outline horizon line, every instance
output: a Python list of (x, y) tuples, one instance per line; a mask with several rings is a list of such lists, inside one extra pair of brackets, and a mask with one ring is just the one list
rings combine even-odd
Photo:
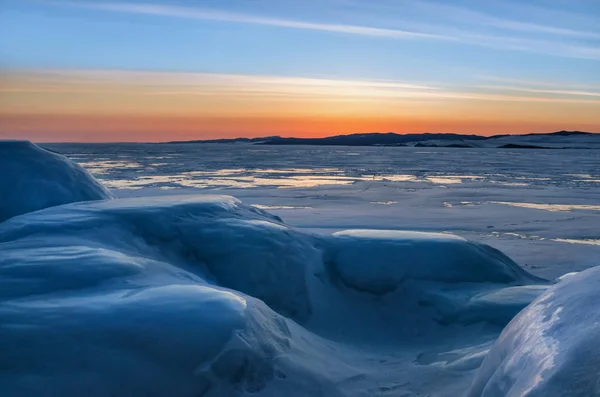
[(232, 138), (194, 139), (187, 140), (165, 141), (48, 141), (44, 142), (40, 141), (34, 141), (27, 139), (0, 139), (0, 142), (13, 141), (26, 141), (38, 144), (159, 144), (182, 143), (209, 143), (219, 141), (232, 141), (244, 139), (255, 140), (270, 138), (297, 139), (308, 140), (316, 140), (336, 137), (358, 135), (384, 135), (388, 134), (401, 135), (442, 135), (475, 136), (487, 139), (496, 137), (509, 136), (551, 135), (563, 132), (577, 134), (596, 134), (600, 135), (600, 131), (586, 131), (561, 129), (557, 131), (545, 132), (519, 133), (506, 133), (487, 135), (450, 132), (422, 132), (424, 133), (414, 132), (402, 133), (390, 131), (386, 132), (380, 132), (376, 131), (370, 132), (354, 132), (343, 134), (330, 135), (319, 137), (303, 137), (274, 135), (255, 137), (250, 137), (240, 136)]

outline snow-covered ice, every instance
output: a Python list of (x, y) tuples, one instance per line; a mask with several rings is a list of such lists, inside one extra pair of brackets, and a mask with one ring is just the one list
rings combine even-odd
[(469, 392), (469, 396), (495, 397), (500, 396), (533, 396), (555, 397), (566, 396), (579, 397), (600, 395), (600, 348), (597, 342), (600, 334), (600, 312), (597, 305), (600, 300), (600, 268), (596, 267), (567, 278), (549, 289), (515, 317), (505, 329), (483, 363)]
[[(581, 222), (586, 237), (594, 238), (594, 209), (550, 211), (496, 204), (484, 220), (472, 204), (486, 194), (474, 185), (456, 194), (457, 215), (454, 207), (426, 208), (438, 199), (447, 201), (452, 189), (431, 182), (351, 180), (349, 184), (278, 189), (261, 187), (229, 189), (244, 200), (180, 185), (167, 191), (151, 185), (138, 190), (116, 190), (116, 200), (91, 176), (74, 179), (70, 173), (43, 175), (44, 181), (80, 192), (99, 185), (99, 196), (67, 196), (62, 201), (36, 208), (23, 199), (23, 206), (14, 211), (14, 200), (0, 199), (0, 213), (11, 213), (0, 224), (0, 389), (2, 396), (282, 396), (457, 396), (519, 396), (529, 389), (541, 395), (567, 395), (564, 391), (581, 390), (577, 396), (597, 395), (593, 380), (599, 369), (595, 349), (584, 350), (598, 334), (593, 308), (597, 298), (596, 269), (550, 281), (566, 272), (567, 266), (550, 266), (535, 275), (497, 249), (464, 236), (480, 236), (491, 219), (500, 222), (501, 216), (535, 224), (535, 210), (569, 225), (577, 210), (593, 219)], [(104, 168), (97, 174), (109, 182), (115, 173), (139, 180), (152, 172), (143, 163), (158, 160), (137, 153), (143, 145), (125, 145), (100, 160)], [(48, 168), (76, 167), (65, 159), (27, 144), (37, 155), (23, 156), (0, 143), (3, 161), (27, 172), (23, 178), (41, 178), (39, 168), (24, 166), (34, 157)], [(186, 159), (210, 184), (238, 170), (208, 169)], [(306, 171), (260, 164), (263, 175), (308, 176)], [(348, 170), (336, 164), (312, 176), (332, 176), (343, 182)], [(424, 200), (409, 213), (401, 203), (412, 194)], [(591, 183), (576, 192), (588, 191), (585, 205), (592, 205), (596, 190)], [(549, 186), (557, 197), (567, 197), (560, 184)], [(33, 183), (19, 189), (27, 197), (38, 189)], [(181, 159), (169, 162), (168, 145), (162, 161), (176, 168)], [(0, 182), (9, 187), (18, 182), (13, 174)], [(69, 155), (89, 164), (91, 156), (73, 153)], [(571, 244), (576, 248), (592, 250), (595, 245)], [(79, 150), (98, 150), (98, 146), (75, 146)], [(594, 165), (579, 169), (594, 176)], [(553, 240), (550, 247), (572, 245)], [(463, 229), (451, 227), (463, 218)], [(504, 233), (526, 233), (519, 228)], [(547, 189), (533, 183), (537, 192)], [(494, 201), (513, 201), (499, 196)], [(382, 220), (378, 231), (372, 226)]]
[(112, 198), (112, 194), (101, 184), (92, 177), (85, 169), (61, 155), (41, 148), (26, 141), (1, 141), (0, 146), (0, 169), (2, 173), (0, 180), (1, 203), (0, 208), (0, 222), (13, 216), (49, 207), (72, 202)]
[[(228, 196), (194, 196), (193, 195), (74, 203), (18, 216), (0, 224), (2, 301), (0, 315), (3, 319), (3, 368), (12, 368), (1, 376), (7, 395), (143, 395), (150, 393), (177, 395), (221, 395), (225, 393), (261, 391), (266, 395), (279, 395), (283, 389), (296, 390), (297, 395), (311, 395), (316, 391), (330, 395), (366, 395), (378, 378), (360, 377), (359, 386), (336, 387), (336, 383), (361, 373), (367, 365), (356, 349), (389, 349), (388, 354), (402, 352), (407, 343), (430, 349), (435, 334), (437, 346), (462, 341), (456, 329), (446, 334), (444, 329), (454, 324), (490, 323), (484, 336), (494, 335), (495, 319), (489, 322), (489, 312), (506, 303), (504, 298), (482, 301), (480, 296), (529, 283), (544, 287), (547, 283), (529, 275), (508, 258), (493, 249), (457, 237), (424, 233), (351, 231), (330, 236), (317, 235), (290, 227), (274, 217)], [(335, 367), (340, 357), (331, 353), (332, 348), (356, 361), (351, 368), (329, 373), (323, 368)], [(473, 300), (486, 307), (473, 311)], [(120, 385), (121, 379), (127, 379), (127, 387)]]

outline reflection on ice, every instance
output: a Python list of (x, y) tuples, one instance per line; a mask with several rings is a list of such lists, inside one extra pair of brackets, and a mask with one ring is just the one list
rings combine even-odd
[(463, 183), (464, 180), (471, 181), (476, 181), (486, 179), (482, 176), (470, 175), (435, 175), (433, 176), (429, 176), (424, 179), (427, 181), (436, 184), (458, 184)]
[[(148, 185), (137, 185), (130, 183), (133, 181), (127, 180), (111, 180), (107, 181), (103, 181), (103, 184), (110, 189), (118, 189), (137, 190), (142, 189), (146, 187), (148, 187)], [(163, 188), (162, 186), (161, 189)]]
[(581, 178), (588, 179), (588, 178), (592, 178), (592, 175), (588, 174), (564, 174), (565, 176), (569, 176)]
[(320, 168), (316, 169), (306, 168), (293, 168), (271, 169), (249, 169), (239, 168), (237, 169), (223, 169), (211, 171), (196, 171), (182, 172), (181, 175), (198, 176), (229, 176), (240, 175), (265, 174), (306, 174), (310, 175), (319, 174), (334, 174), (343, 173), (343, 170), (335, 168)]
[(510, 182), (496, 181), (492, 181), (492, 183), (494, 183), (505, 186), (520, 187), (530, 186), (529, 185), (528, 183), (518, 182)]
[(560, 238), (551, 239), (554, 241), (574, 244), (595, 245), (600, 246), (600, 239), (570, 239)]
[[(429, 173), (422, 174), (374, 172), (367, 169), (344, 169), (332, 167), (318, 168), (229, 168), (206, 170), (182, 170), (180, 166), (172, 163), (150, 163), (146, 166), (136, 162), (128, 162), (120, 160), (85, 161), (80, 163), (92, 173), (101, 177), (106, 185), (114, 189), (138, 189), (146, 187), (171, 188), (248, 188), (263, 187), (286, 188), (308, 188), (331, 185), (350, 185), (358, 182), (423, 183), (442, 185), (451, 185), (469, 183), (488, 183), (510, 187), (523, 187), (550, 183), (551, 178), (538, 178), (497, 174), (474, 175)], [(521, 203), (495, 202), (501, 204), (555, 211), (569, 211), (573, 209), (598, 210), (600, 206), (552, 205)], [(600, 179), (572, 179), (568, 183), (599, 183)], [(589, 174), (579, 174), (577, 178), (595, 178)], [(145, 176), (139, 178), (140, 173)]]
[(549, 211), (554, 212), (566, 211), (579, 210), (593, 210), (600, 211), (600, 205), (587, 205), (565, 204), (545, 204), (531, 203), (509, 202), (500, 202), (494, 201), (490, 203), (499, 204), (512, 206), (531, 209), (536, 209)]
[(354, 183), (357, 179), (348, 177), (308, 176), (302, 176), (296, 175), (284, 177), (276, 177), (270, 178), (266, 177), (244, 176), (227, 176), (196, 178), (188, 173), (184, 173), (176, 175), (161, 175), (145, 176), (133, 179), (109, 180), (104, 181), (105, 185), (111, 188), (122, 189), (138, 189), (147, 187), (174, 188), (180, 187), (199, 188), (241, 188), (270, 187), (283, 188), (314, 187), (328, 185), (346, 185)]
[(427, 177), (426, 180), (433, 183), (438, 184), (458, 184), (462, 183), (462, 179), (458, 178), (446, 177)]
[(569, 176), (577, 178), (577, 179), (572, 180), (576, 182), (596, 183), (600, 183), (600, 179), (596, 174), (596, 176), (589, 174), (564, 174), (565, 176)]
[(251, 205), (256, 208), (265, 210), (274, 209), (309, 209), (313, 207), (305, 206), (299, 206), (279, 205), (269, 205), (253, 204), (255, 205)]
[(369, 175), (365, 175), (364, 174), (363, 179), (370, 179), (378, 181), (402, 182), (415, 181), (417, 180), (416, 176), (412, 175), (398, 174), (394, 175), (383, 175), (373, 176), (371, 179)]
[[(500, 175), (487, 175), (483, 176), (469, 175), (443, 174), (421, 175), (402, 173), (371, 173), (366, 170), (345, 170), (337, 168), (259, 168), (251, 169), (239, 168), (233, 169), (227, 168), (212, 170), (195, 170), (172, 173), (171, 169), (162, 174), (154, 175), (150, 173), (160, 172), (165, 163), (156, 163), (150, 164), (149, 173), (142, 177), (136, 175), (126, 174), (106, 175), (112, 172), (131, 170), (138, 173), (144, 171), (144, 167), (138, 163), (127, 163), (119, 161), (103, 161), (82, 163), (94, 173), (103, 177), (106, 184), (112, 188), (125, 189), (133, 189), (143, 187), (160, 187), (164, 186), (202, 188), (244, 188), (265, 187), (288, 188), (305, 188), (329, 185), (348, 185), (358, 182), (390, 182), (431, 183), (440, 185), (459, 184), (470, 182), (484, 182), (514, 187), (529, 186), (529, 183), (504, 180), (506, 176), (500, 176), (503, 180), (495, 180), (489, 179)], [(518, 179), (534, 179), (522, 177), (514, 177)], [(586, 180), (582, 182), (593, 182), (593, 180)]]
[[(308, 149), (286, 148), (223, 147), (219, 146), (194, 147), (148, 146), (116, 146), (110, 156), (92, 148), (85, 152), (78, 147), (71, 155), (82, 165), (103, 180), (105, 184), (114, 189), (138, 189), (148, 187), (162, 189), (192, 188), (203, 189), (241, 189), (262, 187), (275, 188), (313, 188), (371, 182), (382, 185), (403, 183), (412, 185), (408, 188), (429, 188), (433, 185), (485, 188), (491, 184), (493, 188), (515, 189), (541, 186), (596, 187), (600, 181), (600, 177), (596, 168), (586, 167), (551, 169), (546, 172), (533, 172), (528, 162), (497, 167), (499, 154), (486, 152), (474, 165), (472, 159), (466, 159), (449, 152), (440, 157), (438, 151), (414, 152), (365, 148), (312, 148)], [(572, 209), (597, 209), (593, 207), (533, 207), (527, 203), (519, 206), (555, 211), (568, 211)], [(229, 155), (236, 158), (236, 167), (232, 169)], [(450, 205), (457, 206), (458, 202), (447, 200)], [(474, 170), (481, 171), (474, 175)]]
[(281, 169), (253, 169), (249, 171), (256, 173), (279, 174), (314, 174), (337, 173), (343, 173), (344, 171), (340, 169), (336, 168), (321, 168), (317, 169), (305, 168), (285, 168)]
[(101, 161), (97, 161), (79, 162), (79, 165), (87, 169), (90, 173), (99, 175), (108, 173), (114, 169), (139, 169), (144, 167), (140, 163), (134, 162), (129, 162), (117, 160), (111, 160)]
[(246, 169), (221, 169), (220, 170), (210, 171), (194, 171), (182, 172), (181, 175), (192, 176), (226, 176), (245, 173)]

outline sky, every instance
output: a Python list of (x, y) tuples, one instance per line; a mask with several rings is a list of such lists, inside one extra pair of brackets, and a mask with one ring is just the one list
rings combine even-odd
[(39, 142), (161, 141), (262, 136), (321, 136), (365, 132), (450, 132), (486, 135), (512, 133), (550, 132), (564, 129), (600, 132), (600, 1), (596, 0), (281, 0), (111, 1), (0, 0), (0, 139), (28, 139)]

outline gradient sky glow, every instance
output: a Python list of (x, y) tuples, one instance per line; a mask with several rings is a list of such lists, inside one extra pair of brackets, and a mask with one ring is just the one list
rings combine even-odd
[(479, 134), (545, 132), (568, 128), (600, 132), (600, 1), (596, 0), (447, 0), (294, 0), (114, 1), (0, 0), (0, 137), (47, 141), (154, 141), (271, 135), (318, 136), (369, 131), (475, 133)]

